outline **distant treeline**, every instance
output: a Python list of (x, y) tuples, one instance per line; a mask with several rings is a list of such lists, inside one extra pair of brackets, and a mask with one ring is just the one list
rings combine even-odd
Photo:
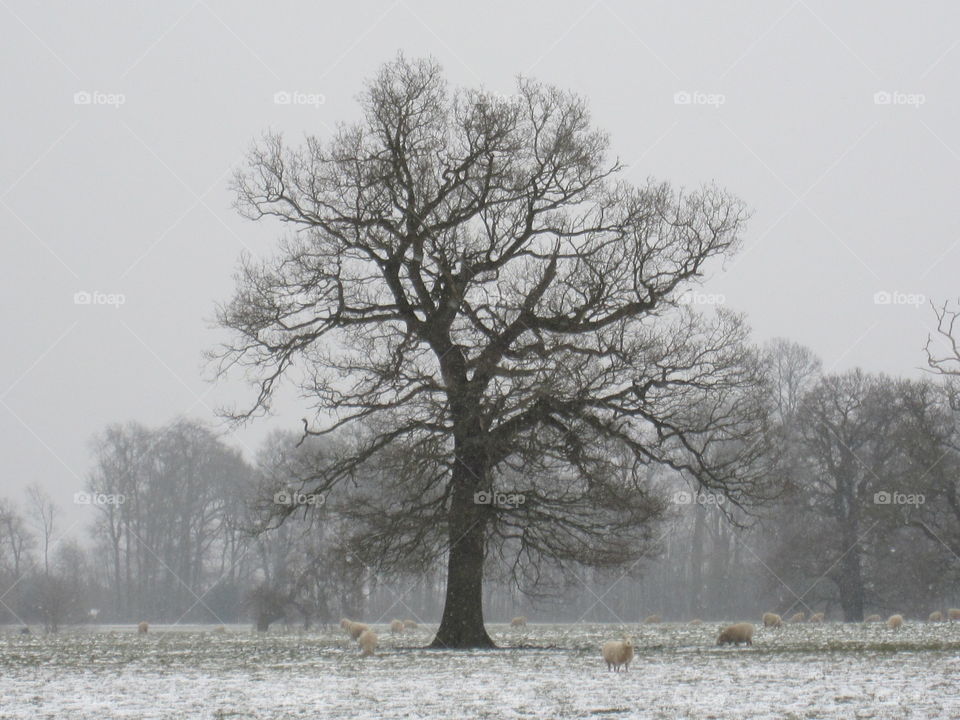
[[(488, 621), (504, 621), (522, 612), (532, 620), (637, 622), (654, 613), (666, 620), (758, 618), (761, 612), (826, 612), (828, 620), (858, 620), (873, 612), (920, 616), (960, 604), (960, 465), (957, 390), (949, 379), (909, 380), (861, 372), (825, 373), (811, 351), (787, 341), (775, 341), (763, 351), (777, 438), (767, 499), (744, 508), (667, 470), (651, 471), (646, 483), (660, 510), (650, 521), (648, 551), (639, 561), (604, 568), (575, 562), (527, 564), (520, 573), (508, 558), (522, 540), (504, 537), (488, 561), (484, 609)], [(297, 432), (272, 434), (250, 462), (199, 421), (179, 419), (160, 429), (132, 423), (107, 427), (92, 440), (93, 460), (88, 486), (73, 497), (52, 500), (34, 485), (21, 501), (0, 501), (0, 622), (40, 623), (52, 631), (63, 624), (93, 622), (252, 622), (263, 628), (277, 621), (307, 625), (334, 622), (343, 616), (375, 622), (403, 616), (436, 623), (443, 605), (444, 549), (383, 563), (383, 538), (430, 531), (377, 518), (399, 478), (392, 463), (359, 469), (355, 478), (323, 495), (311, 494), (310, 472), (336, 453), (343, 437), (303, 439)], [(93, 505), (98, 513), (85, 539), (64, 538), (58, 507), (67, 501)]]

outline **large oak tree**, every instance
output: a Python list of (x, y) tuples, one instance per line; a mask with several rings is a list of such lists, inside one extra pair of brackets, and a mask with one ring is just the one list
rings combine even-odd
[[(517, 566), (548, 560), (614, 567), (639, 556), (664, 503), (650, 491), (648, 469), (663, 466), (743, 503), (762, 493), (764, 481), (754, 461), (764, 453), (762, 373), (741, 318), (729, 310), (698, 314), (681, 297), (711, 261), (735, 250), (746, 217), (741, 202), (716, 186), (682, 192), (651, 180), (639, 187), (622, 180), (622, 164), (607, 157), (607, 136), (594, 128), (582, 98), (523, 78), (511, 98), (476, 90), (450, 90), (435, 62), (400, 58), (385, 65), (361, 95), (362, 119), (322, 140), (310, 136), (297, 148), (271, 134), (255, 146), (236, 181), (239, 209), (247, 218), (276, 220), (289, 229), (273, 259), (243, 262), (234, 299), (219, 310), (219, 323), (233, 333), (218, 355), (222, 372), (240, 365), (257, 386), (256, 401), (234, 415), (245, 420), (268, 410), (276, 390), (287, 377), (296, 383), (314, 414), (304, 425), (306, 435), (350, 431), (343, 451), (306, 477), (312, 492), (326, 492), (349, 477), (358, 486), (386, 467), (397, 468), (373, 533), (388, 558), (436, 548), (448, 558), (445, 608), (434, 646), (490, 647), (481, 609), (484, 560), (492, 548), (511, 552)], [(505, 503), (486, 493), (514, 494)]]

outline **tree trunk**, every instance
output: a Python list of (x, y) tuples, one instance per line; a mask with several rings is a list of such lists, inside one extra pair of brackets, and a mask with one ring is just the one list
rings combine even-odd
[(267, 632), (272, 621), (271, 617), (266, 613), (259, 613), (256, 617), (256, 628), (258, 632)]
[(695, 516), (691, 552), (690, 602), (689, 613), (697, 619), (703, 616), (703, 572), (704, 550), (704, 538), (706, 519), (706, 511), (702, 504), (697, 503), (695, 507)]
[(851, 548), (841, 561), (840, 574), (838, 585), (842, 610), (846, 622), (863, 622), (864, 590), (862, 575), (861, 560), (856, 533), (852, 533), (853, 539), (849, 540), (850, 533), (844, 533), (845, 548)]
[[(459, 472), (455, 470), (453, 480), (455, 487), (449, 512), (449, 539), (450, 543), (445, 603), (440, 626), (430, 648), (490, 648), (495, 647), (484, 626), (482, 589), (485, 548), (485, 527), (484, 516), (488, 506), (474, 503), (473, 491), (477, 484), (475, 475), (464, 469)], [(472, 477), (456, 477), (463, 472)]]

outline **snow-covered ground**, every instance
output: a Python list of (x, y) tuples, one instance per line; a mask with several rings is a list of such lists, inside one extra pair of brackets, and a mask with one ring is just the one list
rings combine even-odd
[[(447, 718), (848, 718), (960, 718), (960, 624), (909, 622), (898, 632), (881, 625), (798, 625), (770, 631), (758, 627), (753, 648), (717, 648), (714, 643), (720, 625), (532, 625), (522, 629), (490, 625), (494, 638), (509, 649), (474, 653), (421, 650), (432, 636), (427, 627), (396, 637), (380, 626), (381, 647), (376, 657), (365, 658), (338, 627), (303, 633), (279, 630), (262, 636), (237, 626), (222, 634), (198, 627), (153, 627), (147, 636), (138, 636), (134, 627), (68, 629), (55, 636), (20, 636), (10, 627), (0, 637), (0, 719), (128, 719)], [(624, 629), (633, 637), (638, 653), (628, 673), (610, 673), (600, 659), (601, 642), (620, 637)]]

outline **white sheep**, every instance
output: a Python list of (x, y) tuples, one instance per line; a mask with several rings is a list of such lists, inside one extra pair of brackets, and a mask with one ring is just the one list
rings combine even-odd
[(377, 645), (378, 637), (375, 632), (369, 629), (365, 629), (358, 637), (358, 643), (362, 649), (361, 656), (372, 656)]
[(345, 618), (340, 621), (340, 626), (346, 630), (353, 640), (357, 640), (364, 631), (369, 630), (369, 626), (363, 623), (355, 622)]
[(717, 641), (717, 645), (730, 644), (737, 645), (744, 642), (747, 646), (752, 646), (752, 638), (754, 627), (751, 623), (736, 623), (725, 628), (720, 634)]
[(512, 627), (525, 627), (527, 623), (527, 618), (524, 616), (519, 616), (513, 618), (510, 623)]
[(390, 633), (402, 633), (405, 628), (404, 624), (400, 619), (395, 619), (390, 622)]
[(602, 648), (602, 656), (609, 669), (619, 673), (621, 665), (625, 673), (634, 656), (634, 650), (631, 638), (620, 641), (610, 641), (605, 643)]

